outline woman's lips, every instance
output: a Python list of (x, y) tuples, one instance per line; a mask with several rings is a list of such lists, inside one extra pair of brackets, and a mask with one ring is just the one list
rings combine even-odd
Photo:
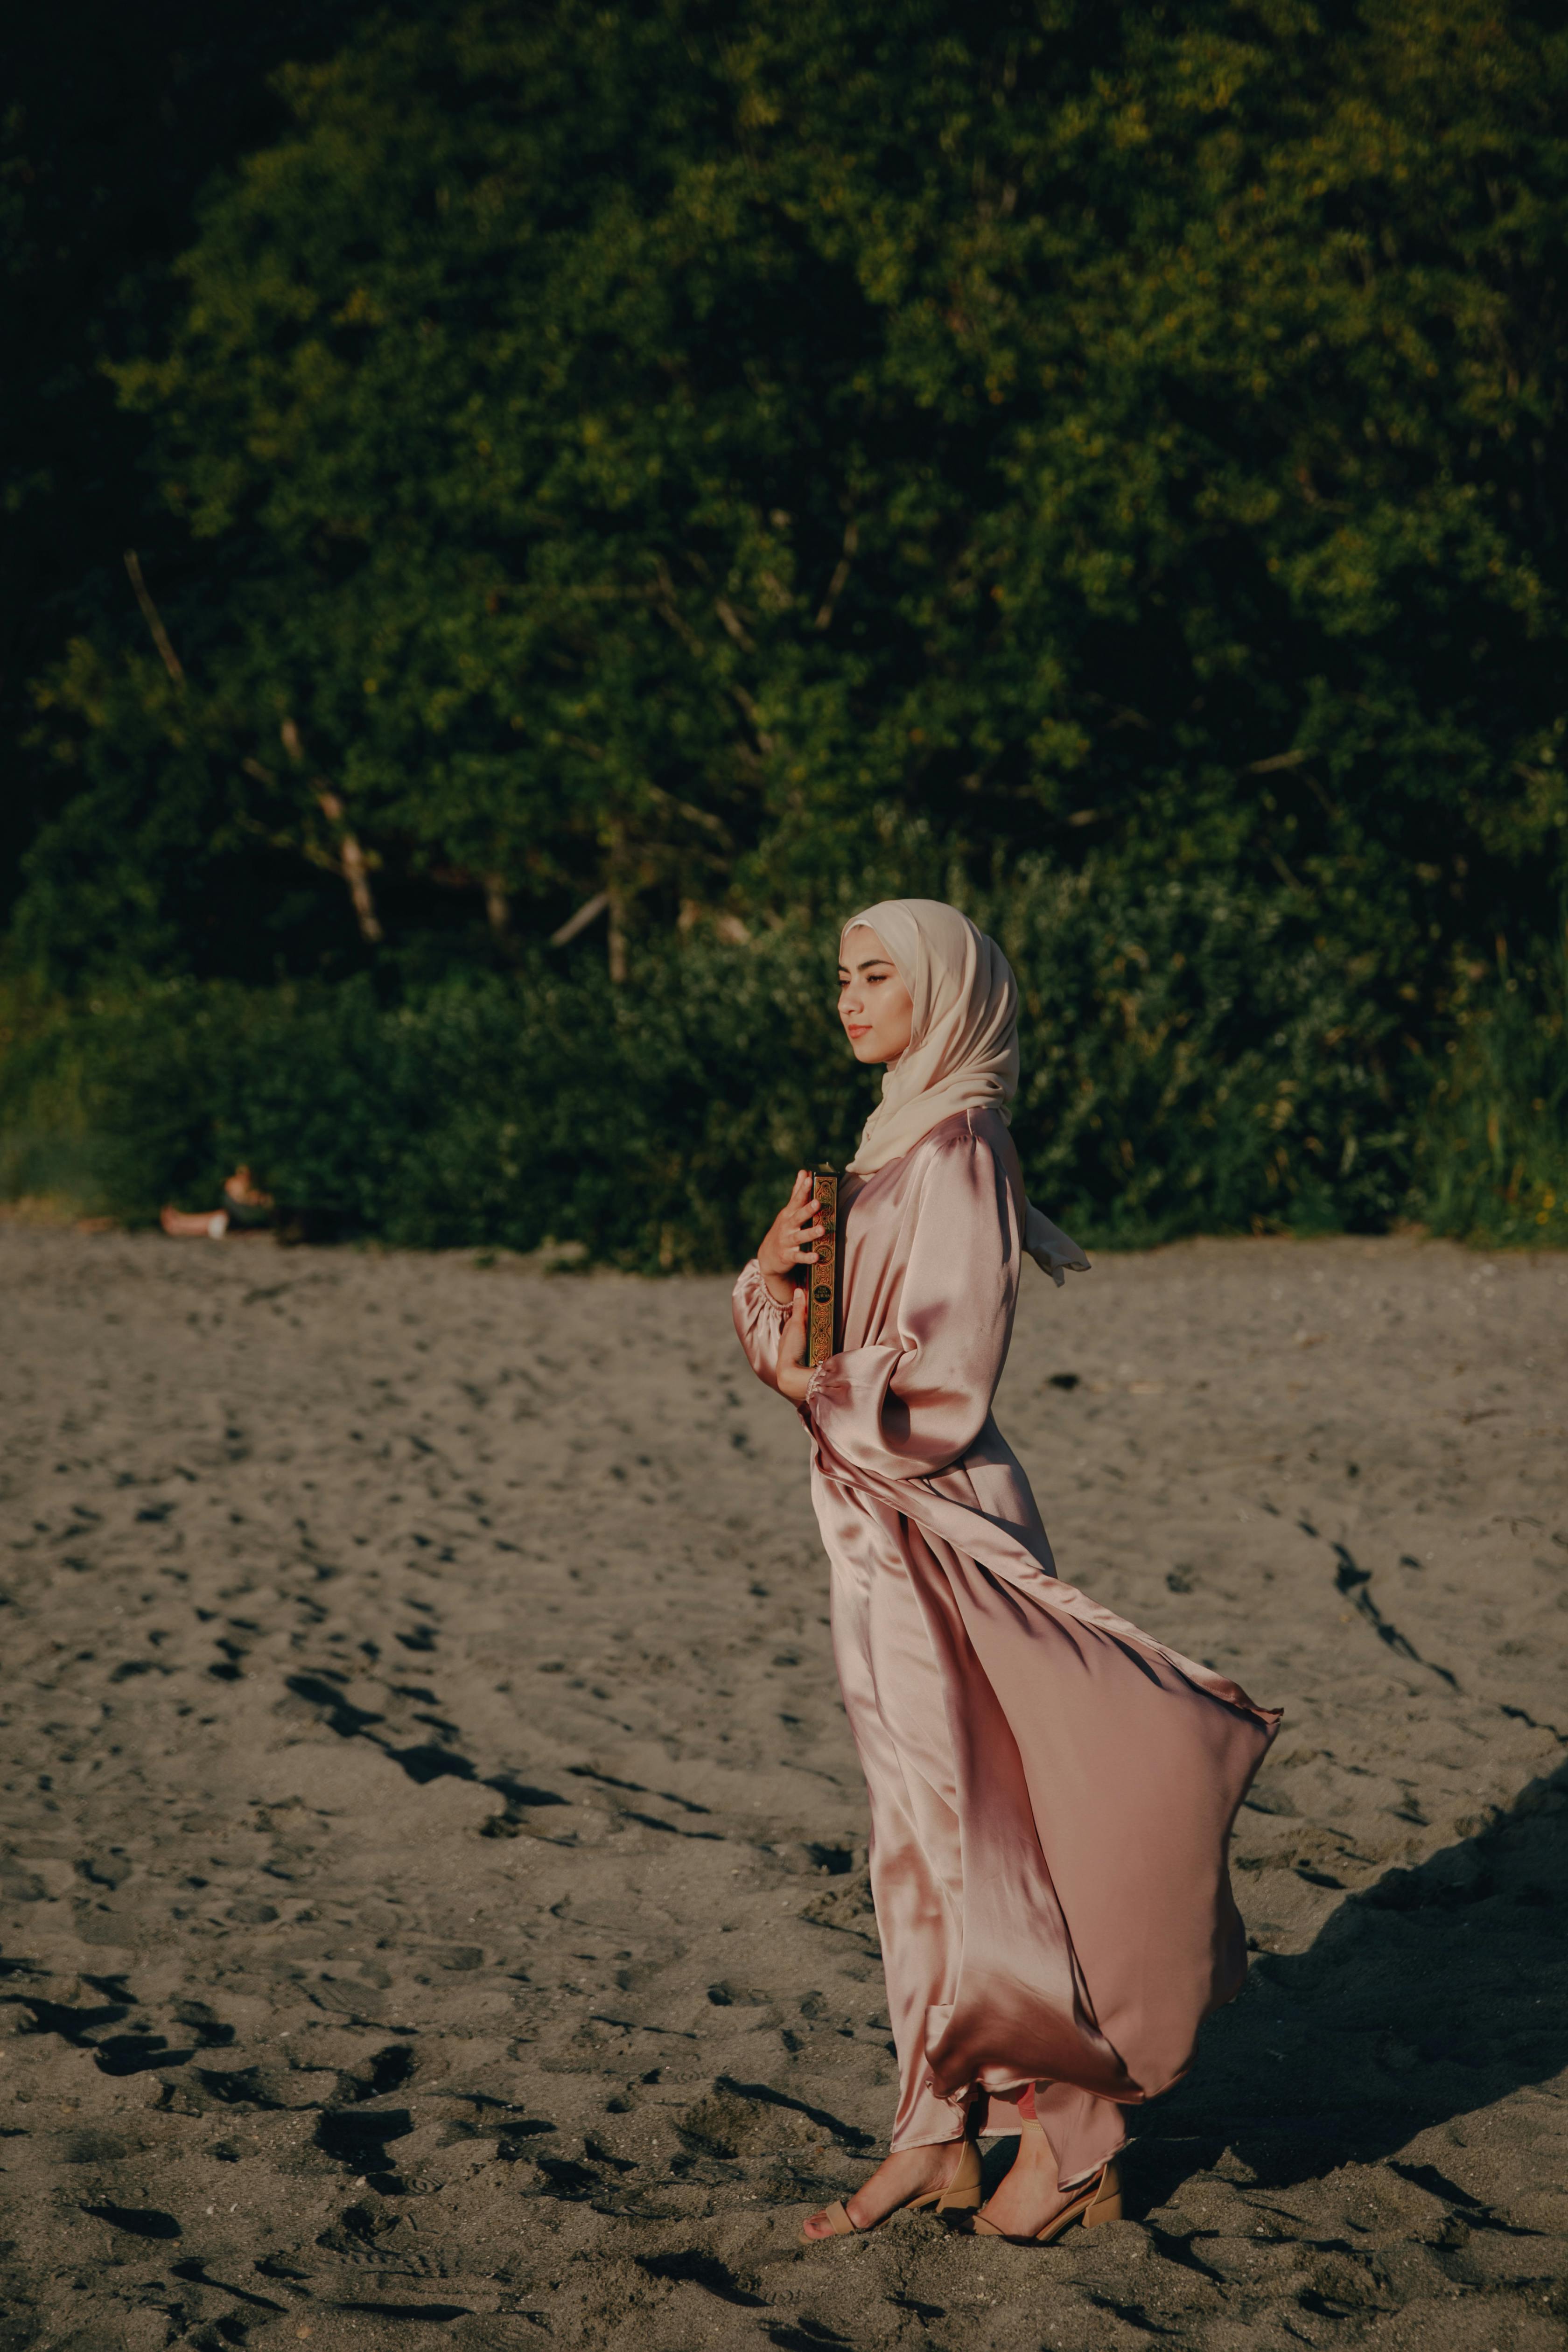
[(847, 1034), (852, 1039), (858, 1039), (868, 1034), (871, 1024), (846, 1024)]

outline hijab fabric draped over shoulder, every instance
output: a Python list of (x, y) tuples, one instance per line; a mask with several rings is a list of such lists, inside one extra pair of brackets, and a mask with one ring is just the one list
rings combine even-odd
[[(876, 934), (912, 997), (911, 1045), (884, 1076), (881, 1101), (868, 1121), (848, 1171), (865, 1177), (908, 1152), (937, 1124), (960, 1111), (990, 1108), (1007, 1122), (1019, 1078), (1016, 977), (1000, 948), (959, 910), (941, 901), (902, 899), (878, 903), (855, 915), (843, 928), (843, 936), (861, 925)], [(1026, 1203), (1023, 1246), (1059, 1286), (1067, 1270), (1089, 1270), (1080, 1247), (1033, 1206)]]

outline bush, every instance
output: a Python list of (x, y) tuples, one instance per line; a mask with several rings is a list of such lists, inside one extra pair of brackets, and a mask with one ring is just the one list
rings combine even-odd
[(1461, 1003), (1425, 1113), (1415, 1161), (1415, 1179), (1426, 1221), (1437, 1232), (1466, 1234), (1504, 1245), (1535, 1242), (1568, 1245), (1568, 950), (1567, 939), (1550, 960), (1515, 974), (1503, 958), (1481, 997)]
[[(594, 961), (534, 959), (516, 972), (245, 989), (235, 982), (171, 982), (65, 1005), (13, 1004), (0, 1083), (5, 1192), (65, 1191), (86, 1207), (143, 1222), (166, 1200), (199, 1208), (241, 1160), (288, 1205), (337, 1229), (413, 1247), (579, 1244), (595, 1259), (647, 1270), (715, 1268), (740, 1261), (803, 1161), (847, 1159), (876, 1082), (847, 1057), (832, 1009), (832, 923), (814, 930), (783, 926), (743, 946), (700, 936), (644, 953), (621, 989)], [(1164, 883), (1134, 906), (1095, 881), (1026, 867), (972, 909), (1005, 943), (1021, 977), (1026, 1066), (1015, 1126), (1032, 1192), (1061, 1222), (1098, 1243), (1152, 1243), (1194, 1231), (1378, 1229), (1401, 1213), (1501, 1241), (1563, 1237), (1568, 1112), (1561, 982), (1504, 973), (1484, 996), (1468, 982), (1440, 1078), (1358, 970), (1281, 922), (1277, 900), (1245, 901), (1215, 882)]]
[(795, 1165), (854, 1130), (870, 1103), (868, 1084), (841, 1048), (823, 954), (794, 940), (751, 952), (717, 947), (647, 960), (623, 991), (589, 966), (453, 980), (385, 999), (363, 975), (340, 984), (247, 990), (232, 983), (169, 983), (60, 1008), (14, 1040), (0, 1074), (1, 1183), (8, 1193), (62, 1189), (85, 1207), (145, 1223), (163, 1202), (211, 1205), (226, 1172), (244, 1160), (281, 1202), (334, 1227), (415, 1247), (489, 1244), (529, 1251), (546, 1240), (579, 1242), (601, 1260), (663, 1270), (726, 1264)]

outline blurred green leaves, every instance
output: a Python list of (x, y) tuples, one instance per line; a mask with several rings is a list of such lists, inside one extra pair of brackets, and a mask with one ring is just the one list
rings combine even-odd
[[(228, 1171), (243, 1161), (311, 1229), (416, 1246), (582, 1246), (593, 1256), (644, 1272), (722, 1268), (747, 1255), (800, 1164), (848, 1159), (876, 1084), (847, 1054), (832, 1012), (831, 932), (799, 919), (745, 945), (702, 936), (642, 947), (619, 987), (593, 959), (564, 971), (535, 951), (517, 970), (378, 989), (370, 976), (258, 988), (184, 980), (101, 992), (69, 1007), (10, 992), (0, 1018), (0, 1196), (52, 1192), (86, 1210), (146, 1222), (164, 1202), (210, 1208)], [(1499, 1242), (1568, 1242), (1568, 1084), (1563, 971), (1468, 977), (1446, 1048), (1427, 1056), (1381, 1012), (1364, 974), (1280, 935), (1269, 906), (1199, 879), (1132, 898), (1088, 880), (1031, 871), (970, 910), (1001, 938), (1022, 977), (1025, 1076), (1014, 1124), (1032, 1195), (1093, 1244), (1151, 1244), (1205, 1230), (1378, 1230), (1401, 1216)]]
[[(147, 796), (199, 737), (216, 815), (290, 716), (388, 876), (497, 877), (536, 929), (604, 886), (633, 929), (694, 908), (798, 903), (875, 856), (890, 811), (916, 815), (976, 876), (1026, 850), (1265, 875), (1330, 913), (1356, 895), (1379, 935), (1421, 854), (1474, 856), (1464, 902), (1518, 887), (1543, 921), (1568, 804), (1542, 748), (1561, 708), (1565, 35), (1529, 8), (1371, 0), (1357, 12), (1197, 5), (1173, 21), (1134, 6), (951, 9), (943, 0), (592, 7), (563, 0), (534, 16), (484, 4), (376, 27), (330, 61), (282, 76), (294, 128), (209, 195), (170, 348), (117, 370), (123, 398), (146, 415), (167, 499), (190, 538), (169, 625), (199, 645), (184, 714), (134, 650), (110, 697), (68, 664), (44, 690), (87, 776), (133, 768)], [(45, 835), (19, 927), (29, 951), (68, 971), (89, 953), (48, 902), (55, 837)], [(239, 792), (253, 826), (303, 855), (304, 829), (254, 776)], [(222, 818), (194, 856), (225, 856)]]
[[(1562, 931), (1568, 822), (1563, 750), (1568, 33), (1542, 0), (1052, 5), (868, 0), (559, 0), (533, 13), (471, 4), (384, 19), (280, 81), (288, 128), (208, 191), (170, 336), (116, 366), (170, 519), (149, 577), (185, 675), (169, 677), (134, 611), (86, 631), (38, 685), (37, 742), (63, 780), (61, 810), (33, 844), (11, 956), (67, 988), (101, 976), (343, 982), (385, 1022), (435, 937), (544, 1008), (593, 977), (542, 942), (603, 892), (616, 976), (642, 974), (641, 1018), (699, 1021), (702, 957), (884, 889), (949, 890), (994, 921), (1037, 1010), (1027, 1121), (1049, 1193), (1133, 1234), (1252, 1220), (1378, 1223), (1407, 1202), (1429, 1107), (1487, 1059), (1464, 976), (1478, 959), (1546, 974)], [(388, 944), (360, 936), (345, 880), (357, 856)], [(1529, 1036), (1562, 1044), (1538, 977)]]

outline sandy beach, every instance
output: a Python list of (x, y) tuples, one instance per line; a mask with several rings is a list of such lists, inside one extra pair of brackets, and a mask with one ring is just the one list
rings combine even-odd
[(1287, 1715), (1237, 1832), (1236, 1877), (1255, 1967), (1184, 2085), (1135, 2119), (1127, 2221), (1039, 2252), (973, 2241), (924, 2216), (809, 2251), (796, 2242), (803, 2210), (849, 2190), (882, 2150), (894, 2079), (865, 1861), (865, 1802), (829, 1661), (826, 1584), (798, 1422), (752, 1379), (730, 1330), (727, 1282), (547, 1274), (529, 1265), (43, 1229), (0, 1225), (3, 1730), (0, 1904), (1, 2352), (159, 2352), (165, 2345), (630, 2352), (930, 2346), (942, 2352), (1281, 2352), (1299, 2345), (1555, 2352), (1568, 2340), (1568, 1260), (1495, 1258), (1413, 1239), (1207, 1243), (1106, 1259), (1060, 1294), (1030, 1274), (997, 1416), (1033, 1477), (1063, 1575)]

